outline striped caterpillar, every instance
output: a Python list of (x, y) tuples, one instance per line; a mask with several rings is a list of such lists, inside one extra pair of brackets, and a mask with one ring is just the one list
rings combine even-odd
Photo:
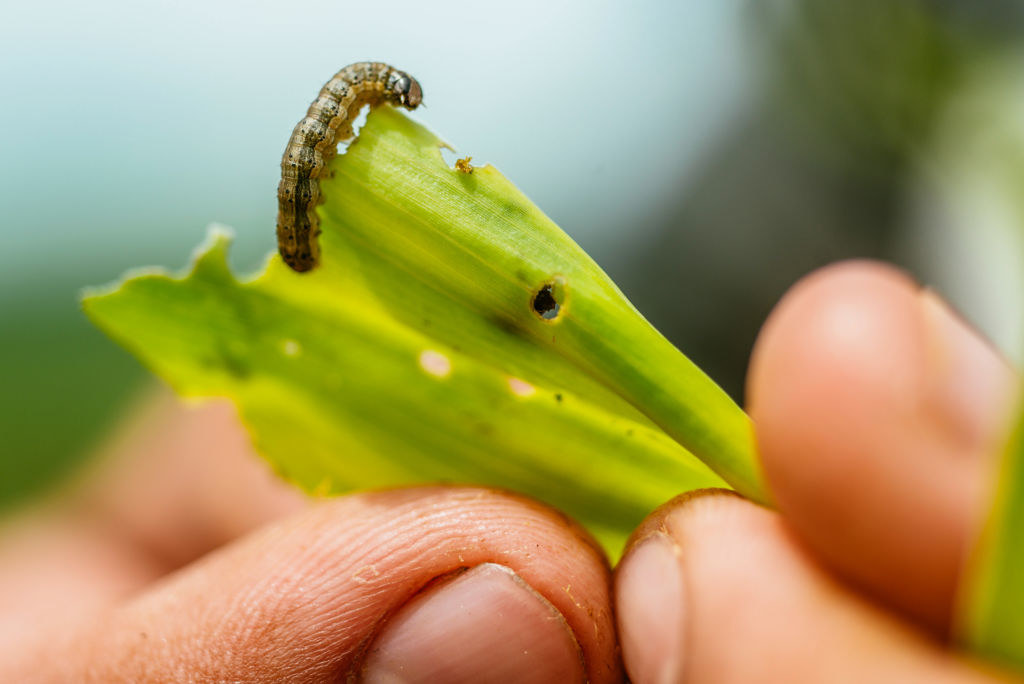
[(418, 82), (406, 73), (380, 62), (358, 62), (344, 67), (325, 84), (303, 118), (295, 127), (283, 155), (281, 163), (282, 175), (278, 190), (279, 210), (277, 220), (278, 249), (285, 263), (297, 272), (304, 272), (316, 267), (319, 257), (319, 219), (315, 208), (322, 202), (318, 181), (327, 174), (327, 163), (335, 154), (338, 143), (354, 136), (352, 122), (365, 105), (375, 106), (386, 102), (413, 110), (422, 102), (422, 90)]

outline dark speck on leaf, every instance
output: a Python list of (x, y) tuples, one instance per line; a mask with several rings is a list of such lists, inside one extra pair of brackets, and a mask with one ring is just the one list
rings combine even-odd
[(534, 296), (532, 303), (533, 310), (542, 318), (546, 320), (552, 320), (557, 317), (560, 309), (560, 305), (556, 300), (552, 290), (552, 286), (549, 284), (543, 286)]

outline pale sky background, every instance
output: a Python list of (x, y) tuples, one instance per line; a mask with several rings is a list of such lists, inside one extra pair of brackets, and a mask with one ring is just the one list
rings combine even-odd
[(692, 165), (744, 98), (739, 0), (664, 2), (523, 1), (514, 3), (393, 1), (389, 2), (244, 2), (114, 0), (101, 3), (59, 2), (4, 3), (0, 11), (0, 156), (0, 298), (44, 285), (53, 272), (107, 281), (132, 265), (155, 263), (179, 268), (212, 221), (236, 228), (235, 262), (249, 268), (274, 248), (275, 193), (280, 155), (289, 133), (323, 82), (345, 63), (367, 59), (386, 61), (414, 74), (423, 83), (428, 107), (412, 115), (477, 162), (494, 164), (596, 257), (620, 254), (639, 238), (632, 225), (677, 193)]
[[(325, 80), (344, 64), (365, 59), (385, 60), (413, 74), (424, 84), (427, 106), (412, 115), (479, 163), (493, 163), (600, 262), (611, 269), (645, 241), (644, 226), (686, 188), (691, 173), (712, 144), (744, 111), (757, 85), (744, 49), (744, 0), (601, 2), (583, 0), (338, 2), (322, 0), (252, 2), (197, 0), (0, 3), (0, 303), (57, 295), (73, 303), (78, 286), (111, 281), (129, 267), (151, 263), (180, 269), (213, 221), (234, 227), (238, 235), (232, 257), (239, 268), (252, 269), (273, 249), (278, 162), (289, 132)], [(1021, 291), (1019, 271), (987, 226), (992, 215), (988, 206), (956, 218), (951, 239), (941, 217), (913, 209), (908, 223), (925, 226), (913, 249), (932, 261), (921, 266), (1007, 348), (1017, 348), (1024, 332), (1020, 316), (1009, 322), (1004, 296), (993, 300), (990, 293)]]

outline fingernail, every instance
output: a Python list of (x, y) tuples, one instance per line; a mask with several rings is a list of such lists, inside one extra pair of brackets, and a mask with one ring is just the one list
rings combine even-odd
[(1008, 423), (1016, 382), (1010, 367), (994, 348), (972, 328), (946, 303), (932, 291), (924, 290), (920, 295), (926, 323), (928, 376), (932, 385), (929, 393), (944, 425), (948, 425), (962, 442), (977, 450), (990, 448), (1002, 435)]
[(635, 547), (622, 562), (616, 577), (616, 596), (617, 616), (621, 647), (627, 671), (634, 682), (673, 682), (682, 680), (685, 635), (686, 587), (678, 546), (663, 533), (654, 533)]
[(421, 682), (583, 682), (585, 678), (581, 651), (572, 632), (561, 613), (509, 568), (495, 564), (485, 564), (473, 568), (442, 585), (429, 589), (402, 608), (388, 623), (369, 651), (363, 667), (363, 680), (372, 683)]

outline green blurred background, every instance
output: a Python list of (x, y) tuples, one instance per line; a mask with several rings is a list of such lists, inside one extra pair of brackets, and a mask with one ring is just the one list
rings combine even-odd
[(408, 70), (424, 83), (427, 107), (414, 115), (479, 163), (494, 163), (600, 262), (644, 314), (739, 399), (751, 342), (772, 305), (791, 283), (819, 265), (846, 257), (875, 257), (897, 262), (945, 294), (1005, 350), (1023, 350), (1024, 100), (1024, 5), (1012, 0), (938, 1), (716, 0), (617, 3), (526, 1), (507, 6), (467, 2), (104, 2), (87, 4), (64, 1), (0, 5), (0, 483), (0, 507), (9, 508), (75, 471), (149, 380), (133, 360), (88, 325), (76, 306), (79, 287), (111, 281), (128, 267), (157, 263), (180, 269), (211, 221), (236, 228), (235, 264), (252, 270), (272, 248), (278, 159), (288, 134), (323, 81), (351, 60), (381, 59)]

